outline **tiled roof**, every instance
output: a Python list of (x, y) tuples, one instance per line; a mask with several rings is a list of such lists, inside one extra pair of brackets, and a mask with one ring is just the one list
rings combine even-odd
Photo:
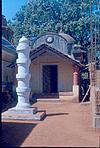
[[(43, 54), (48, 51), (55, 52), (53, 53), (57, 54), (62, 57), (66, 59), (67, 59), (71, 60), (69, 61), (79, 66), (80, 67), (84, 66), (77, 60), (73, 58), (69, 55), (68, 54), (64, 55), (66, 54), (60, 52), (60, 51), (55, 50), (57, 49), (52, 49), (54, 48), (47, 46), (49, 45), (44, 44), (40, 46), (36, 49), (30, 52), (30, 57), (31, 61), (35, 59), (39, 56)], [(12, 68), (15, 67), (16, 63), (13, 63), (8, 66)]]
[(37, 58), (37, 54), (38, 56), (43, 54), (48, 51), (49, 51), (53, 52), (66, 59), (68, 59), (79, 66), (83, 66), (80, 62), (71, 56), (67, 54), (64, 54), (64, 53), (57, 50), (53, 48), (48, 46), (49, 45), (43, 44), (34, 50), (30, 52), (30, 56), (31, 60), (35, 60), (33, 59)]
[(2, 36), (2, 59), (7, 61), (12, 62), (16, 60), (17, 56), (16, 50), (15, 46), (14, 46), (6, 39)]
[(10, 43), (6, 38), (2, 36), (2, 46), (4, 46), (11, 49), (16, 50), (15, 46)]

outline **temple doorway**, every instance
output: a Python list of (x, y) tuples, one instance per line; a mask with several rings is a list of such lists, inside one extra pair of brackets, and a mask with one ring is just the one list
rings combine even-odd
[(46, 94), (57, 93), (58, 91), (58, 66), (56, 65), (43, 65), (42, 72), (43, 70), (43, 93)]

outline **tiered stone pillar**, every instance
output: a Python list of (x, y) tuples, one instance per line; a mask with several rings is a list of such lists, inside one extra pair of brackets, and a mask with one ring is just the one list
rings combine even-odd
[(79, 87), (78, 82), (79, 72), (79, 68), (74, 66), (73, 69), (73, 95), (78, 102), (79, 100)]
[(29, 44), (27, 39), (23, 36), (19, 41), (19, 43), (17, 47), (16, 51), (18, 54), (18, 59), (16, 61), (18, 68), (18, 74), (17, 72), (16, 76), (18, 83), (18, 87), (16, 89), (17, 94), (18, 98), (18, 102), (16, 106), (16, 107), (8, 109), (3, 115), (2, 118), (5, 119), (9, 119), (32, 120), (40, 120), (45, 117), (46, 113), (46, 111), (39, 111), (39, 113), (37, 107), (32, 107), (29, 102), (30, 89), (29, 86), (30, 74), (29, 74), (30, 58), (29, 60), (30, 49)]
[(31, 75), (29, 74), (30, 58), (29, 60), (30, 49), (28, 39), (23, 36), (19, 41), (16, 51), (18, 55), (18, 59), (16, 61), (18, 68), (18, 74), (16, 74), (16, 76), (18, 83), (18, 87), (16, 89), (17, 94), (18, 98), (18, 102), (16, 106), (16, 108), (27, 108), (31, 107), (30, 103), (29, 102), (29, 96), (30, 92), (29, 83), (30, 77)]

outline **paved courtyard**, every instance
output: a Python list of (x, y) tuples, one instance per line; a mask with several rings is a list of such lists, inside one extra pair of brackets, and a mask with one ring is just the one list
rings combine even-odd
[(55, 147), (70, 147), (74, 146), (79, 147), (77, 146), (86, 147), (99, 147), (100, 139), (99, 140), (100, 134), (100, 130), (93, 129), (92, 127), (91, 108), (90, 104), (80, 105), (82, 104), (68, 101), (57, 102), (51, 101), (53, 102), (38, 102), (33, 104), (33, 106), (39, 107), (37, 108), (41, 110), (46, 110), (46, 114), (47, 114), (46, 118), (42, 121), (28, 121), (8, 120), (3, 120), (2, 123), (2, 146), (6, 146), (29, 147), (36, 147), (34, 146), (43, 147), (50, 147), (48, 146)]

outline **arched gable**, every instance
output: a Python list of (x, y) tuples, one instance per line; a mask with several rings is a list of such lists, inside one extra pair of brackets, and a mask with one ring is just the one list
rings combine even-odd
[[(33, 45), (33, 49), (32, 50), (36, 49), (40, 46), (44, 44), (49, 46), (50, 47), (51, 47), (57, 50), (57, 51), (61, 51), (60, 52), (65, 54), (69, 54), (69, 53), (68, 49), (69, 51), (68, 46), (70, 44), (73, 46), (70, 46), (70, 51), (72, 51), (74, 43), (74, 39), (68, 35), (64, 34), (65, 33), (61, 34), (52, 33), (48, 33), (43, 35), (42, 35), (36, 38)], [(70, 52), (70, 56), (71, 54), (73, 52)]]

